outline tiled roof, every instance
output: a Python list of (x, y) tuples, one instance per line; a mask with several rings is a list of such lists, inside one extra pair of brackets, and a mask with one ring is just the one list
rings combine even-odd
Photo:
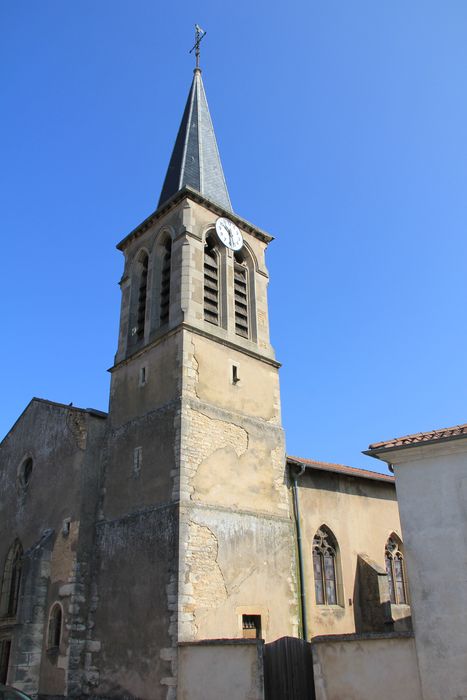
[(350, 476), (394, 483), (395, 480), (393, 476), (372, 471), (339, 464), (330, 463), (291, 456), (287, 456), (288, 463), (303, 465), (307, 468), (312, 469), (337, 473)]
[(452, 427), (434, 430), (427, 432), (413, 434), (380, 442), (374, 443), (369, 445), (369, 450), (387, 449), (412, 445), (428, 442), (442, 440), (467, 436), (467, 424), (463, 424)]

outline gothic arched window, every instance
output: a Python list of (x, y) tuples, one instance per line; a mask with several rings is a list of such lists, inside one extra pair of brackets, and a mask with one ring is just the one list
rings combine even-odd
[(390, 598), (391, 604), (407, 604), (407, 591), (405, 570), (403, 553), (402, 548), (402, 543), (394, 533), (389, 538), (386, 544), (385, 551), (385, 565), (388, 578)]
[(250, 334), (249, 321), (249, 273), (244, 255), (241, 250), (234, 253), (234, 295), (235, 317), (235, 334), (248, 338)]
[(204, 251), (204, 320), (215, 325), (220, 325), (219, 300), (219, 256), (216, 247), (216, 242), (213, 235), (209, 234), (206, 239)]
[(3, 574), (0, 609), (2, 617), (14, 617), (17, 611), (20, 587), (23, 550), (20, 542), (17, 539), (10, 548), (6, 560)]
[(338, 605), (337, 584), (337, 543), (333, 535), (325, 526), (321, 526), (314, 536), (313, 545), (313, 565), (315, 585), (315, 598), (318, 605)]
[(148, 264), (149, 260), (146, 252), (142, 251), (138, 258), (139, 277), (138, 282), (138, 298), (137, 305), (136, 328), (136, 334), (138, 339), (141, 339), (144, 335), (147, 300), (147, 290)]
[(53, 605), (50, 613), (49, 620), (47, 640), (47, 648), (49, 651), (54, 650), (58, 650), (60, 644), (62, 629), (62, 609), (59, 603)]
[(165, 325), (169, 319), (170, 295), (171, 265), (172, 241), (167, 235), (162, 245), (160, 280), (160, 307), (159, 320), (160, 326)]

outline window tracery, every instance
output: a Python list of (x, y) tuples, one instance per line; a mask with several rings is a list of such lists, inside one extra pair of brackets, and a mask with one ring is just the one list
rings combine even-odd
[(391, 604), (407, 604), (407, 594), (405, 570), (404, 559), (402, 548), (402, 543), (393, 535), (387, 541), (385, 549), (385, 565), (388, 578), (390, 599)]
[(337, 592), (337, 568), (336, 564), (337, 556), (337, 543), (332, 533), (322, 526), (316, 533), (313, 540), (313, 565), (315, 584), (315, 597), (317, 605), (338, 605)]

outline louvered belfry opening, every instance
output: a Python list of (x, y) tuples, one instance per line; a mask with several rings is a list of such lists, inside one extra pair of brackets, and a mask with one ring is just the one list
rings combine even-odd
[(210, 235), (206, 240), (204, 252), (204, 319), (208, 322), (219, 326), (219, 266), (218, 255), (215, 248), (215, 243)]
[(144, 251), (141, 255), (139, 260), (141, 268), (140, 277), (138, 299), (137, 320), (136, 333), (139, 340), (144, 336), (145, 317), (146, 313), (147, 295), (148, 262), (148, 256)]
[(170, 295), (171, 260), (171, 250), (172, 248), (171, 241), (168, 237), (163, 246), (161, 273), (160, 305), (160, 326), (165, 325), (169, 319)]
[(235, 314), (235, 330), (236, 334), (246, 338), (249, 338), (248, 291), (248, 270), (245, 261), (238, 252), (236, 253), (234, 264), (234, 292)]

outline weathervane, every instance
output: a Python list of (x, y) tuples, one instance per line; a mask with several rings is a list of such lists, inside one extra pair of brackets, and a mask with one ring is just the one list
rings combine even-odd
[(206, 34), (206, 32), (197, 24), (195, 24), (195, 43), (189, 53), (192, 53), (195, 49), (196, 63), (196, 68), (199, 69), (200, 43)]

